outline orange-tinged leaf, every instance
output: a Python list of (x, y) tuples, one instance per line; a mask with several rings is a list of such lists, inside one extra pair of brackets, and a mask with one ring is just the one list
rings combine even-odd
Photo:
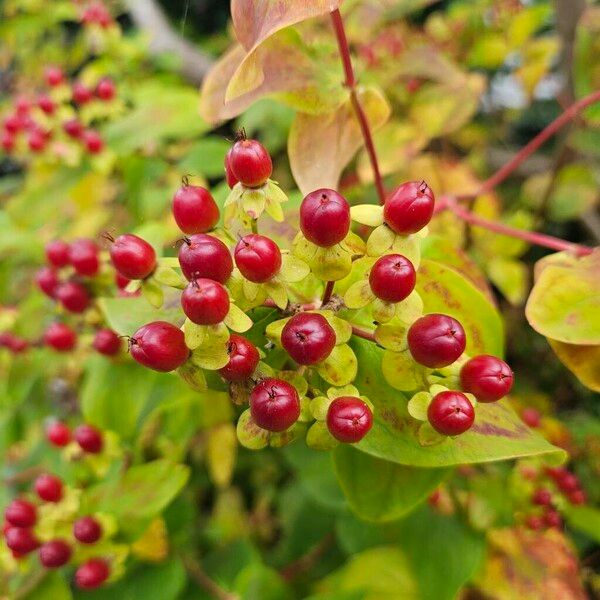
[(593, 391), (600, 392), (600, 345), (583, 345), (567, 344), (556, 340), (548, 339), (550, 345), (562, 363), (572, 372), (573, 372), (582, 383)]

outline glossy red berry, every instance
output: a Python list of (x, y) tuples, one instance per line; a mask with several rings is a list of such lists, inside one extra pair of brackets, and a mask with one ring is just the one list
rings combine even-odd
[(71, 440), (71, 432), (69, 428), (66, 424), (59, 421), (56, 421), (49, 424), (46, 429), (46, 437), (49, 443), (57, 447), (64, 447), (68, 445)]
[(68, 543), (61, 539), (56, 539), (42, 544), (39, 550), (39, 559), (42, 566), (49, 569), (62, 567), (69, 562), (72, 554), (72, 550)]
[(432, 400), (428, 408), (428, 419), (431, 425), (435, 430), (444, 435), (453, 436), (459, 435), (465, 432), (473, 425), (475, 414), (473, 407), (468, 399), (463, 393), (454, 391), (439, 392)]
[(56, 107), (54, 102), (48, 95), (42, 94), (44, 95), (40, 95), (37, 101), (38, 107), (45, 113), (49, 115), (53, 114)]
[(298, 394), (294, 386), (283, 380), (272, 378), (268, 378), (263, 380), (254, 387), (249, 398), (251, 414), (254, 421), (259, 427), (269, 431), (277, 432), (286, 430), (296, 422), (300, 414), (300, 403)]
[(521, 413), (521, 417), (525, 424), (532, 428), (536, 428), (540, 426), (541, 422), (541, 416), (540, 412), (536, 409), (532, 407), (525, 407)]
[(84, 132), (84, 128), (82, 123), (76, 118), (73, 118), (68, 120), (63, 123), (63, 129), (71, 138), (78, 139), (82, 136)]
[(76, 344), (76, 334), (70, 327), (62, 323), (52, 323), (46, 330), (44, 334), (44, 340), (45, 344), (60, 352), (64, 352), (72, 350)]
[(141, 364), (151, 369), (163, 372), (173, 371), (182, 365), (189, 357), (189, 350), (185, 344), (184, 333), (177, 327), (167, 322), (161, 321), (156, 321), (143, 326), (135, 332), (130, 341), (130, 351), (133, 358)]
[(262, 186), (272, 174), (272, 163), (271, 158), (267, 150), (257, 140), (243, 139), (236, 142), (228, 155), (228, 163), (234, 176), (246, 187), (254, 188)]
[(188, 280), (203, 278), (211, 279), (223, 284), (228, 280), (233, 269), (233, 261), (230, 253), (226, 245), (215, 237), (201, 233), (185, 238), (180, 248), (178, 257), (182, 272)]
[(74, 432), (74, 439), (85, 452), (92, 454), (99, 454), (102, 450), (104, 446), (104, 442), (102, 434), (98, 429), (90, 425), (85, 424), (77, 427)]
[(43, 474), (36, 479), (34, 487), (39, 498), (47, 502), (59, 502), (63, 496), (63, 484), (60, 478), (50, 474)]
[(75, 82), (72, 87), (72, 98), (75, 103), (81, 105), (88, 103), (93, 97), (92, 90), (84, 84), (80, 82)]
[(219, 219), (219, 210), (215, 201), (209, 191), (202, 187), (184, 184), (178, 189), (173, 198), (172, 205), (172, 209), (175, 220), (181, 231), (187, 234), (195, 234), (208, 232), (215, 227)]
[(196, 324), (205, 325), (213, 325), (222, 322), (229, 310), (230, 303), (229, 296), (226, 289), (219, 282), (204, 278), (192, 280), (185, 288), (181, 296), (181, 304), (184, 312), (189, 319)]
[(83, 132), (82, 137), (83, 142), (88, 152), (92, 154), (98, 154), (103, 150), (104, 146), (104, 142), (101, 136), (97, 131), (92, 129), (88, 129)]
[(92, 544), (97, 542), (101, 538), (103, 531), (100, 522), (92, 516), (85, 516), (75, 521), (73, 528), (73, 536), (80, 542), (86, 544)]
[(100, 264), (99, 259), (99, 251), (97, 246), (91, 239), (80, 239), (75, 241), (70, 245), (69, 254), (69, 260), (77, 273), (82, 276), (92, 277), (98, 273)]
[(578, 477), (572, 473), (566, 471), (561, 477), (556, 480), (557, 485), (562, 492), (569, 493), (576, 490), (580, 488), (580, 483)]
[(37, 153), (43, 151), (46, 145), (46, 137), (43, 131), (38, 129), (34, 129), (29, 132), (28, 141), (28, 147), (32, 152)]
[(421, 317), (411, 325), (407, 335), (409, 349), (415, 361), (420, 364), (430, 368), (442, 368), (455, 362), (464, 352), (466, 345), (466, 337), (462, 325), (456, 320), (448, 315), (433, 313)]
[(585, 504), (587, 500), (585, 492), (581, 489), (571, 490), (567, 495), (569, 502), (574, 505), (581, 505)]
[(532, 503), (541, 506), (550, 506), (552, 503), (552, 495), (550, 491), (543, 488), (535, 490), (532, 496)]
[(15, 144), (15, 135), (7, 131), (3, 131), (0, 136), (0, 144), (2, 148), (6, 153), (10, 153), (14, 150)]
[(64, 80), (64, 75), (63, 71), (59, 67), (51, 65), (46, 68), (44, 74), (45, 80), (48, 86), (53, 87), (60, 85)]
[(115, 274), (115, 282), (117, 286), (120, 290), (124, 290), (128, 285), (131, 281), (131, 280), (125, 277), (120, 273), (117, 271)]
[(5, 540), (7, 547), (21, 555), (27, 554), (35, 550), (39, 547), (39, 542), (30, 528), (10, 527), (5, 534)]
[(3, 122), (3, 126), (6, 132), (13, 134), (17, 134), (24, 126), (24, 122), (22, 118), (16, 114), (11, 114), (5, 118)]
[(101, 2), (93, 2), (88, 5), (83, 12), (81, 20), (84, 25), (97, 25), (103, 28), (106, 28), (110, 26), (112, 22), (112, 18), (106, 6)]
[(427, 225), (432, 218), (435, 202), (434, 194), (426, 183), (413, 181), (405, 183), (398, 187), (386, 201), (384, 205), (384, 219), (386, 224), (395, 232), (401, 235), (406, 235), (417, 232)]
[(231, 154), (233, 150), (232, 146), (227, 153), (225, 158), (224, 165), (226, 177), (226, 181), (229, 187), (229, 188), (233, 188), (237, 184), (239, 180), (234, 174), (231, 168), (230, 161)]
[(399, 254), (392, 254), (381, 257), (377, 260), (371, 269), (369, 276), (369, 281), (370, 287), (374, 295), (383, 301), (393, 303), (400, 302), (409, 296), (414, 289), (416, 282), (416, 273), (413, 265), (411, 261), (405, 257)]
[(321, 314), (304, 312), (295, 315), (289, 319), (282, 330), (281, 339), (282, 346), (286, 350), (293, 360), (302, 365), (311, 365), (316, 364), (324, 360), (329, 356), (336, 344), (336, 334), (332, 327)]
[(110, 256), (115, 269), (125, 277), (132, 280), (143, 280), (152, 274), (156, 267), (156, 253), (153, 247), (145, 240), (133, 234), (124, 234), (117, 237), (111, 245), (110, 250)]
[(20, 96), (16, 98), (14, 105), (17, 113), (19, 116), (24, 116), (28, 114), (32, 106), (30, 99), (24, 96)]
[(323, 247), (330, 247), (342, 241), (348, 234), (351, 222), (349, 205), (345, 198), (333, 189), (319, 189), (310, 193), (303, 199), (300, 209), (300, 226), (305, 238), (317, 245)]
[(373, 416), (369, 407), (360, 398), (348, 396), (343, 396), (335, 399), (330, 405), (327, 414), (327, 427), (332, 436), (339, 441), (345, 443), (355, 443), (360, 441), (371, 429), (373, 422)]
[(231, 334), (227, 347), (229, 357), (229, 361), (227, 365), (219, 370), (220, 375), (226, 380), (232, 382), (236, 382), (245, 380), (249, 378), (257, 367), (260, 359), (259, 352), (253, 344), (243, 336), (235, 334)]
[(55, 289), (55, 297), (66, 310), (75, 313), (82, 313), (90, 306), (90, 297), (86, 289), (82, 284), (75, 281), (68, 281), (61, 284)]
[(50, 242), (45, 246), (45, 254), (48, 261), (51, 265), (57, 268), (62, 268), (69, 264), (69, 244), (61, 240), (57, 239)]
[(562, 519), (559, 513), (555, 509), (551, 509), (546, 511), (544, 515), (544, 521), (547, 527), (553, 528), (557, 528), (557, 529), (562, 527)]
[(112, 79), (104, 77), (100, 80), (97, 85), (95, 92), (98, 98), (104, 101), (108, 101), (112, 100), (115, 96), (116, 92), (116, 88), (114, 83)]
[(279, 272), (282, 262), (281, 253), (277, 245), (270, 238), (256, 234), (248, 234), (241, 239), (236, 246), (234, 252), (235, 263), (244, 277), (252, 282), (261, 283), (268, 281)]
[(39, 289), (50, 298), (54, 298), (60, 282), (56, 271), (50, 267), (43, 267), (37, 271), (35, 278)]
[(110, 574), (109, 564), (104, 559), (91, 559), (79, 566), (75, 574), (75, 584), (81, 589), (94, 589), (100, 587), (108, 578)]
[(37, 518), (37, 511), (35, 505), (28, 501), (21, 499), (15, 499), (9, 504), (5, 510), (4, 516), (8, 524), (14, 527), (27, 528), (32, 527), (36, 524)]
[(104, 328), (97, 331), (94, 337), (93, 346), (95, 350), (101, 354), (108, 356), (113, 356), (119, 353), (122, 345), (120, 337), (112, 329)]
[(462, 368), (460, 374), (461, 385), (464, 391), (469, 392), (476, 396), (477, 400), (481, 402), (493, 402), (498, 400), (505, 396), (510, 392), (513, 382), (513, 373), (507, 363), (496, 357), (488, 355), (480, 355), (471, 359), (465, 363)]

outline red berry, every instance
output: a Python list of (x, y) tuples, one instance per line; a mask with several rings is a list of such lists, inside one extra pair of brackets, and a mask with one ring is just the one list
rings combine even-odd
[(330, 247), (342, 241), (348, 234), (351, 222), (349, 205), (345, 198), (333, 189), (319, 189), (310, 193), (303, 199), (300, 209), (300, 227), (306, 239), (321, 247)]
[(233, 263), (231, 255), (226, 245), (215, 237), (201, 233), (185, 238), (178, 255), (180, 266), (185, 277), (189, 280), (200, 278), (211, 279), (223, 284), (228, 280), (233, 269)]
[(115, 282), (118, 288), (121, 290), (125, 289), (130, 282), (131, 280), (125, 277), (120, 273), (117, 271), (115, 274)]
[(540, 426), (541, 420), (541, 416), (540, 412), (536, 409), (531, 407), (527, 407), (522, 410), (521, 415), (522, 419), (528, 426), (532, 428), (536, 428)]
[(59, 421), (55, 421), (46, 427), (46, 438), (51, 444), (57, 447), (65, 447), (71, 440), (71, 433), (69, 427), (65, 424)]
[(56, 539), (43, 544), (39, 550), (39, 555), (40, 563), (46, 568), (60, 568), (69, 562), (72, 554), (72, 550), (68, 543), (61, 539)]
[(298, 394), (294, 386), (282, 380), (273, 378), (268, 378), (263, 380), (255, 386), (250, 395), (249, 400), (252, 418), (258, 426), (269, 431), (278, 432), (286, 430), (296, 422), (300, 414), (300, 403)]
[(110, 248), (110, 254), (112, 262), (116, 270), (128, 279), (134, 280), (141, 280), (145, 279), (152, 274), (156, 267), (156, 253), (154, 249), (148, 242), (133, 234), (124, 234), (117, 237), (112, 244)]
[(587, 499), (584, 491), (580, 489), (576, 489), (568, 493), (568, 499), (571, 504), (576, 505), (581, 505), (585, 504)]
[(430, 368), (442, 368), (455, 362), (465, 350), (466, 344), (466, 337), (462, 325), (456, 320), (448, 315), (432, 313), (424, 316), (415, 321), (409, 329), (407, 338), (410, 351), (415, 361), (420, 364)]
[(104, 444), (102, 433), (97, 429), (90, 425), (85, 424), (77, 427), (74, 432), (74, 436), (75, 440), (81, 448), (84, 451), (91, 454), (98, 454), (102, 451)]
[(525, 523), (528, 528), (534, 531), (540, 531), (544, 526), (544, 521), (540, 516), (536, 515), (529, 515), (526, 520)]
[(38, 129), (34, 129), (29, 133), (28, 142), (28, 146), (31, 151), (36, 153), (41, 152), (45, 148), (46, 144), (46, 138), (44, 132)]
[(427, 225), (431, 219), (433, 214), (435, 199), (432, 191), (426, 183), (413, 181), (405, 183), (398, 187), (386, 201), (384, 205), (384, 219), (387, 225), (395, 232), (401, 235), (406, 235), (417, 232)]
[(228, 153), (229, 165), (233, 174), (244, 186), (254, 188), (262, 186), (272, 174), (272, 163), (271, 158), (267, 150), (256, 140), (243, 139), (236, 142)]
[(15, 527), (26, 528), (33, 527), (37, 520), (37, 513), (36, 508), (32, 503), (22, 499), (15, 499), (7, 507), (4, 514), (6, 520), (8, 524)]
[(536, 489), (532, 497), (532, 503), (542, 506), (550, 506), (552, 503), (552, 496), (550, 491), (546, 489), (541, 488), (541, 489)]
[(54, 298), (60, 282), (56, 271), (50, 267), (43, 267), (37, 271), (35, 278), (36, 278), (36, 282), (41, 291), (49, 297)]
[(569, 472), (565, 467), (546, 467), (544, 470), (546, 474), (556, 482)]
[(61, 479), (50, 474), (43, 474), (38, 477), (35, 482), (35, 490), (40, 499), (49, 502), (59, 502), (63, 496), (63, 485)]
[(75, 139), (79, 139), (83, 135), (84, 129), (83, 125), (77, 118), (73, 118), (68, 120), (63, 123), (63, 128), (66, 134)]
[(73, 528), (73, 534), (76, 539), (82, 543), (87, 544), (92, 544), (96, 542), (101, 538), (103, 530), (101, 525), (98, 520), (90, 516), (85, 516), (75, 521)]
[(97, 130), (89, 129), (83, 132), (82, 139), (88, 152), (92, 154), (98, 154), (103, 150), (104, 144), (103, 140), (101, 136)]
[(48, 86), (53, 87), (60, 85), (64, 80), (64, 75), (63, 70), (56, 66), (48, 66), (45, 70), (45, 79)]
[(75, 313), (82, 313), (87, 309), (90, 303), (90, 297), (85, 287), (80, 283), (73, 281), (69, 281), (59, 285), (56, 289), (55, 294), (56, 298), (66, 310)]
[(355, 443), (361, 440), (371, 429), (373, 422), (373, 417), (370, 408), (360, 398), (348, 396), (343, 396), (335, 399), (330, 405), (327, 414), (327, 427), (332, 436), (342, 443)]
[(14, 134), (7, 131), (3, 131), (0, 139), (0, 143), (3, 150), (7, 153), (11, 153), (14, 149), (15, 143), (15, 139)]
[(50, 115), (54, 112), (55, 108), (55, 104), (53, 100), (49, 96), (44, 94), (39, 96), (37, 103), (40, 109), (45, 113)]
[(282, 262), (281, 253), (278, 247), (270, 238), (256, 234), (248, 234), (241, 239), (236, 246), (234, 252), (235, 263), (244, 277), (252, 282), (261, 283), (268, 281), (279, 272)]
[(557, 528), (557, 529), (562, 527), (562, 519), (559, 513), (556, 510), (548, 509), (544, 516), (544, 521), (547, 526), (553, 528)]
[(112, 18), (106, 6), (101, 2), (96, 2), (88, 5), (82, 15), (82, 24), (96, 24), (103, 28), (107, 28), (112, 22)]
[(45, 344), (60, 352), (64, 352), (72, 350), (76, 344), (76, 334), (70, 327), (62, 323), (52, 323), (46, 330), (44, 334), (44, 340)]
[(236, 334), (231, 334), (227, 347), (229, 357), (229, 361), (227, 365), (219, 370), (220, 375), (226, 380), (232, 382), (242, 381), (248, 379), (252, 374), (258, 365), (260, 358), (258, 351), (254, 345), (244, 337)]
[(32, 530), (27, 528), (11, 527), (6, 531), (5, 536), (6, 545), (12, 550), (20, 555), (24, 555), (33, 551), (39, 547), (39, 543)]
[(222, 322), (229, 310), (230, 302), (227, 290), (219, 283), (209, 279), (201, 278), (190, 282), (183, 291), (181, 298), (181, 304), (184, 312), (189, 319), (196, 324), (205, 325), (213, 325)]
[(74, 82), (72, 88), (72, 98), (75, 103), (81, 105), (88, 103), (93, 97), (92, 91), (87, 86), (80, 82)]
[(369, 283), (373, 294), (383, 301), (395, 303), (400, 302), (409, 296), (414, 289), (416, 282), (416, 273), (413, 265), (411, 261), (405, 257), (399, 254), (391, 254), (382, 257), (377, 260), (371, 269), (369, 276)]
[(479, 355), (467, 361), (461, 370), (460, 375), (461, 385), (464, 390), (475, 395), (479, 402), (493, 402), (498, 400), (507, 395), (512, 387), (513, 381), (513, 373), (508, 364), (496, 357), (488, 355)]
[(145, 325), (136, 331), (130, 341), (130, 351), (133, 358), (141, 364), (151, 369), (163, 372), (173, 371), (182, 365), (189, 357), (189, 350), (186, 346), (183, 332), (175, 326), (167, 322), (157, 321)]
[(282, 346), (286, 350), (293, 360), (302, 365), (311, 365), (321, 362), (329, 356), (336, 344), (336, 334), (332, 327), (321, 314), (304, 312), (295, 315), (289, 319), (282, 330), (281, 339)]
[(97, 274), (100, 266), (99, 257), (99, 253), (97, 245), (91, 239), (80, 239), (75, 241), (70, 245), (69, 254), (69, 260), (75, 270), (79, 275), (91, 277)]
[(24, 121), (19, 115), (15, 114), (11, 114), (5, 118), (3, 124), (5, 131), (12, 134), (16, 134), (22, 129), (24, 125)]
[(57, 239), (46, 244), (45, 249), (46, 258), (51, 265), (57, 268), (61, 268), (69, 264), (69, 246), (66, 242)]
[(187, 234), (191, 234), (204, 233), (213, 229), (216, 225), (219, 219), (219, 210), (216, 203), (209, 191), (202, 187), (184, 184), (178, 189), (173, 198), (172, 205), (172, 209), (175, 220), (180, 230)]
[(574, 491), (580, 488), (580, 483), (578, 477), (572, 473), (566, 471), (556, 482), (560, 490), (566, 493)]
[(19, 96), (15, 101), (14, 105), (17, 113), (22, 116), (27, 115), (31, 108), (31, 101), (27, 98), (23, 96)]
[(231, 168), (230, 162), (230, 158), (233, 150), (232, 146), (227, 153), (225, 159), (224, 164), (226, 176), (226, 180), (229, 188), (233, 188), (237, 184), (239, 180), (234, 174)]
[(96, 351), (107, 356), (113, 356), (119, 353), (121, 346), (121, 338), (111, 329), (104, 328), (97, 331), (94, 338), (93, 346)]
[(24, 352), (29, 346), (27, 341), (17, 336), (11, 335), (6, 346), (12, 353), (18, 354)]
[(105, 77), (98, 82), (95, 92), (97, 97), (104, 101), (109, 101), (113, 99), (116, 93), (116, 88), (114, 83), (112, 79)]
[(108, 578), (110, 574), (110, 570), (107, 562), (102, 559), (91, 559), (79, 566), (75, 574), (75, 584), (81, 589), (94, 589), (100, 587)]
[(428, 408), (428, 419), (433, 428), (440, 433), (444, 435), (453, 436), (460, 435), (469, 429), (473, 424), (475, 416), (474, 410), (472, 405), (463, 393), (454, 391), (439, 392), (432, 400)]

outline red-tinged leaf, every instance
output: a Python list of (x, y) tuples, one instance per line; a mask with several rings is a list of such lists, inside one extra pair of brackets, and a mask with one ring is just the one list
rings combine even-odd
[[(300, 190), (305, 194), (315, 189), (323, 187), (336, 188), (343, 170), (364, 142), (358, 121), (349, 99), (335, 111), (327, 115), (316, 116), (299, 113), (292, 125), (288, 141), (288, 151), (292, 172)], [(372, 132), (382, 126), (388, 119), (391, 111), (389, 103), (377, 88), (367, 88), (359, 91), (359, 100), (369, 122)]]

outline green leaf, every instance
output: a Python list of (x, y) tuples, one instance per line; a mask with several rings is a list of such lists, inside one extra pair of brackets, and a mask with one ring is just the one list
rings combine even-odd
[(357, 372), (357, 361), (354, 353), (348, 344), (342, 344), (336, 346), (325, 360), (317, 365), (317, 371), (322, 378), (329, 383), (336, 386), (343, 386), (353, 381)]
[(591, 506), (567, 506), (563, 512), (569, 525), (574, 528), (585, 534), (597, 543), (600, 543), (600, 510)]
[(333, 453), (335, 467), (339, 482), (353, 511), (362, 519), (379, 522), (396, 520), (412, 510), (428, 497), (431, 492), (436, 489), (447, 474), (447, 469), (422, 469), (403, 466), (367, 455), (347, 445), (340, 445)]
[(234, 590), (245, 600), (289, 600), (293, 597), (287, 585), (277, 571), (261, 564), (252, 564), (242, 569), (237, 576), (234, 585)]
[(21, 597), (24, 600), (71, 600), (73, 597), (68, 583), (60, 572), (48, 572), (39, 585), (36, 586), (32, 591)]

